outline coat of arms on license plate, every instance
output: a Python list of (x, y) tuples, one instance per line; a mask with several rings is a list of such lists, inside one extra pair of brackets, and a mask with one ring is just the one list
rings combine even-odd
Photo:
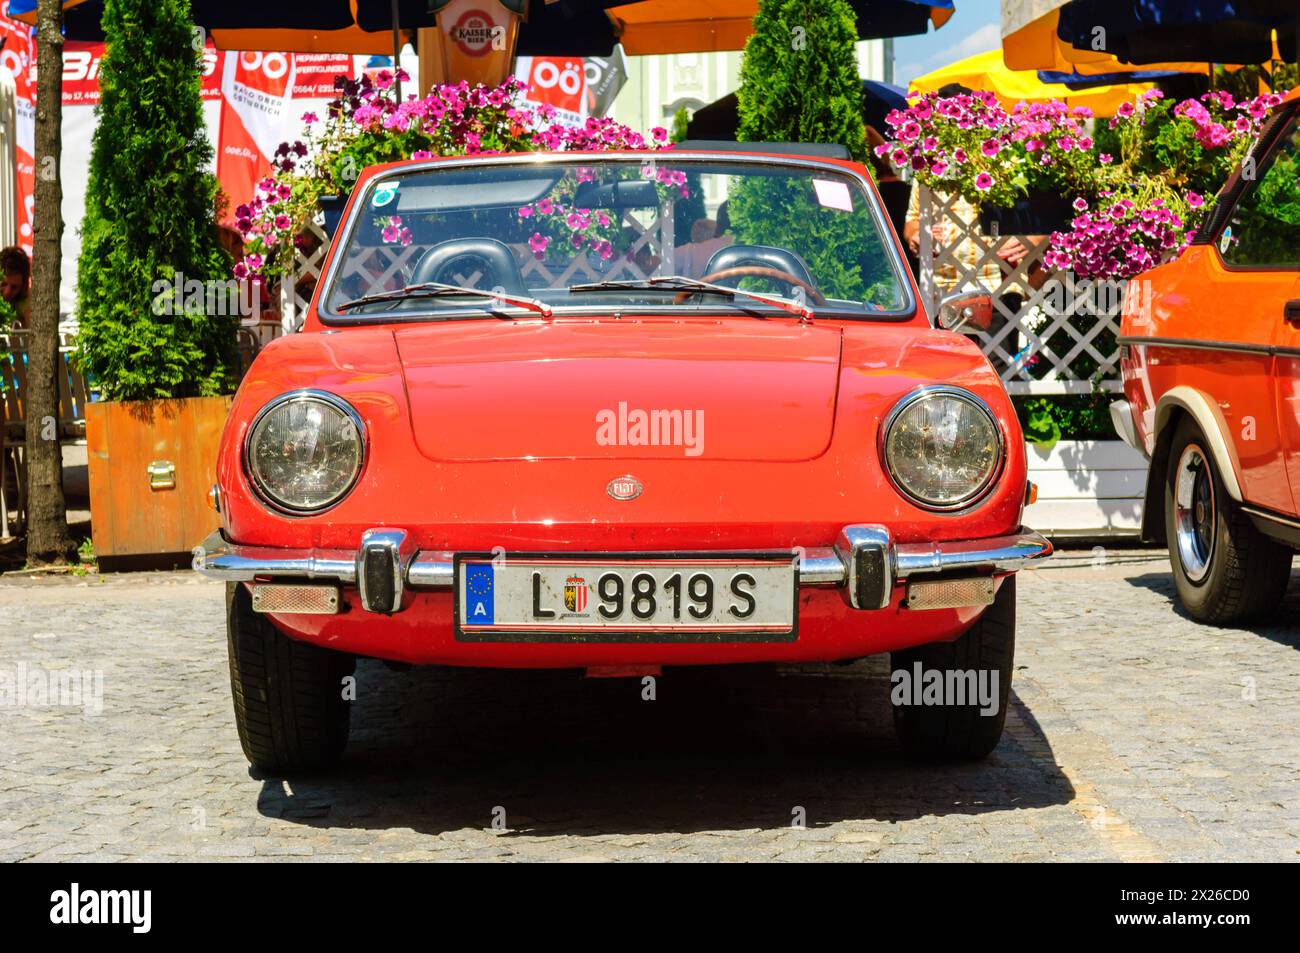
[(572, 612), (584, 612), (587, 602), (587, 588), (584, 577), (576, 576), (569, 576), (565, 582), (563, 596), (566, 610)]

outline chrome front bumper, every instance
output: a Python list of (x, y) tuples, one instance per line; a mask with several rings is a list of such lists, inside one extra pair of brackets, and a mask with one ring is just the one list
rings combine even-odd
[[(833, 547), (799, 548), (799, 586), (843, 587), (853, 608), (874, 609), (888, 607), (895, 584), (915, 578), (940, 574), (950, 577), (987, 575), (1026, 568), (1051, 555), (1053, 546), (1043, 536), (1026, 529), (1008, 536), (971, 540), (896, 544), (887, 528), (874, 523), (845, 526)], [(218, 530), (194, 550), (194, 569), (207, 577), (228, 581), (286, 578), (327, 580), (359, 589), (363, 608), (387, 614), (399, 610), (404, 589), (449, 589), (453, 584), (453, 552), (415, 551), (402, 529), (374, 529), (364, 533), (360, 550), (294, 550), (229, 543)]]

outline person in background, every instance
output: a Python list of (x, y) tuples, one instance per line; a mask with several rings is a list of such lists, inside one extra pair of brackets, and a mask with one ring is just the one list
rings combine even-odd
[(15, 324), (16, 329), (30, 327), (30, 289), (31, 267), (30, 260), (24, 250), (17, 246), (11, 246), (0, 250), (0, 271), (4, 272), (0, 286), (0, 296), (12, 306), (17, 316)]
[(689, 242), (675, 248), (674, 258), (677, 274), (698, 279), (704, 276), (708, 263), (717, 252), (734, 242), (733, 236), (729, 234), (730, 226), (727, 202), (723, 200), (718, 209), (716, 219), (704, 218), (696, 220), (691, 226)]
[(911, 185), (899, 177), (888, 160), (876, 154), (876, 147), (883, 145), (885, 141), (880, 133), (874, 127), (866, 125), (868, 155), (877, 187), (895, 232), (904, 245), (904, 251), (914, 277), (919, 278), (919, 258), (904, 236), (907, 223)]

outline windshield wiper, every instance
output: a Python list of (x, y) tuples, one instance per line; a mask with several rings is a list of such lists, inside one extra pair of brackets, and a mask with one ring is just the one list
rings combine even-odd
[(642, 279), (612, 280), (570, 286), (568, 292), (573, 293), (582, 293), (608, 291), (646, 291), (683, 292), (720, 295), (729, 298), (741, 296), (768, 304), (798, 316), (805, 321), (811, 320), (814, 314), (811, 308), (795, 300), (725, 286), (678, 275)]
[(370, 303), (401, 300), (409, 298), (430, 297), (476, 296), (489, 298), (534, 312), (549, 319), (554, 315), (551, 307), (544, 302), (534, 298), (496, 291), (434, 282), (424, 282), (406, 286), (398, 290), (371, 294), (344, 302), (335, 307), (340, 311)]

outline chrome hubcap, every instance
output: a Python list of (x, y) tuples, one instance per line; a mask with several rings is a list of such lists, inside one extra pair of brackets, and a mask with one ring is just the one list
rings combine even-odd
[(1215, 521), (1215, 506), (1212, 473), (1206, 456), (1200, 447), (1190, 443), (1183, 451), (1177, 466), (1174, 497), (1176, 544), (1181, 565), (1187, 578), (1194, 583), (1201, 583), (1208, 574), (1213, 553)]

